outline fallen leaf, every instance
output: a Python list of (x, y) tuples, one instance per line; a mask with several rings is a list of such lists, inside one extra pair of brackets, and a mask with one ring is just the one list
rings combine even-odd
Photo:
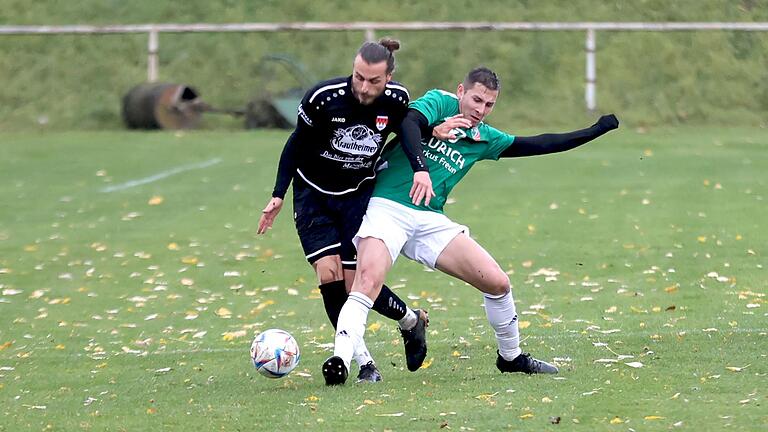
[(231, 341), (237, 338), (242, 337), (246, 335), (246, 331), (244, 330), (237, 330), (239, 331), (227, 332), (223, 333), (221, 338), (225, 341)]
[(162, 196), (154, 196), (149, 199), (148, 204), (154, 206), (159, 205), (163, 203), (164, 199)]
[(426, 369), (430, 367), (432, 365), (434, 358), (430, 358), (429, 360), (424, 361), (420, 369)]
[(221, 307), (215, 311), (216, 315), (222, 318), (230, 318), (232, 314), (232, 312), (228, 309), (224, 307)]
[(644, 366), (643, 363), (639, 362), (628, 362), (623, 364), (633, 368), (641, 368)]
[(264, 302), (259, 304), (256, 308), (256, 310), (260, 310), (259, 311), (273, 304), (275, 304), (275, 301), (271, 300), (268, 300)]

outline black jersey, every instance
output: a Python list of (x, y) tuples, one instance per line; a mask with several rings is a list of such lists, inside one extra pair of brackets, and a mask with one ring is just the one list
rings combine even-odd
[(320, 192), (333, 195), (340, 195), (357, 190), (364, 182), (374, 179), (376, 164), (389, 135), (393, 132), (399, 132), (401, 123), (407, 111), (409, 96), (407, 89), (402, 85), (393, 81), (388, 82), (383, 93), (369, 105), (361, 105), (352, 92), (352, 76), (323, 81), (306, 93), (298, 108), (298, 125), (286, 146), (291, 151), (282, 155), (274, 196), (283, 197), (288, 184), (280, 179), (286, 156), (290, 161), (290, 173), (283, 173), (291, 176), (295, 175)]

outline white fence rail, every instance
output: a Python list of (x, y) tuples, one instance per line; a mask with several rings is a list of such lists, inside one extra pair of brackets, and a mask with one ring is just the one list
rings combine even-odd
[(559, 22), (362, 22), (340, 23), (314, 22), (298, 22), (292, 23), (191, 24), (158, 24), (112, 25), (97, 26), (92, 25), (42, 26), (0, 26), (0, 35), (43, 35), (76, 34), (94, 35), (107, 34), (148, 33), (148, 45), (147, 76), (150, 82), (156, 81), (159, 73), (159, 33), (242, 32), (328, 31), (363, 31), (367, 40), (374, 40), (376, 30), (391, 31), (453, 31), (457, 30), (490, 31), (584, 31), (586, 64), (585, 71), (585, 102), (588, 110), (593, 111), (597, 108), (596, 93), (596, 31), (642, 31), (646, 32), (693, 31), (768, 31), (768, 22), (575, 22), (571, 23)]

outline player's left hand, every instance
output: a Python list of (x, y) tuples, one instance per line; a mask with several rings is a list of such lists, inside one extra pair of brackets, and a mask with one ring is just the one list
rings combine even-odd
[(469, 119), (464, 118), (462, 114), (458, 114), (448, 118), (442, 123), (434, 127), (432, 135), (436, 138), (442, 141), (447, 141), (456, 139), (456, 133), (452, 130), (459, 128), (471, 128), (471, 123)]
[(609, 115), (604, 115), (600, 117), (596, 124), (600, 127), (601, 130), (608, 131), (619, 128), (619, 122), (614, 114), (607, 114)]
[(409, 193), (409, 197), (411, 198), (414, 205), (420, 205), (422, 198), (424, 201), (424, 205), (428, 206), (431, 199), (435, 194), (433, 190), (430, 176), (428, 171), (419, 171), (414, 173), (413, 181), (413, 185)]

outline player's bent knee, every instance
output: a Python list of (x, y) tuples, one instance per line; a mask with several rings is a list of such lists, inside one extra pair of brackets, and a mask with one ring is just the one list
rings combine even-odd
[(318, 269), (317, 274), (320, 285), (342, 280), (343, 276), (337, 272), (333, 271), (334, 270), (329, 269), (325, 271)]
[(503, 296), (511, 291), (511, 284), (508, 276), (504, 272), (500, 272), (488, 278), (488, 283), (485, 292), (492, 295), (499, 296)]
[(324, 284), (332, 282), (339, 281), (344, 279), (344, 275), (340, 260), (333, 260), (332, 257), (324, 257), (313, 264), (320, 284)]

